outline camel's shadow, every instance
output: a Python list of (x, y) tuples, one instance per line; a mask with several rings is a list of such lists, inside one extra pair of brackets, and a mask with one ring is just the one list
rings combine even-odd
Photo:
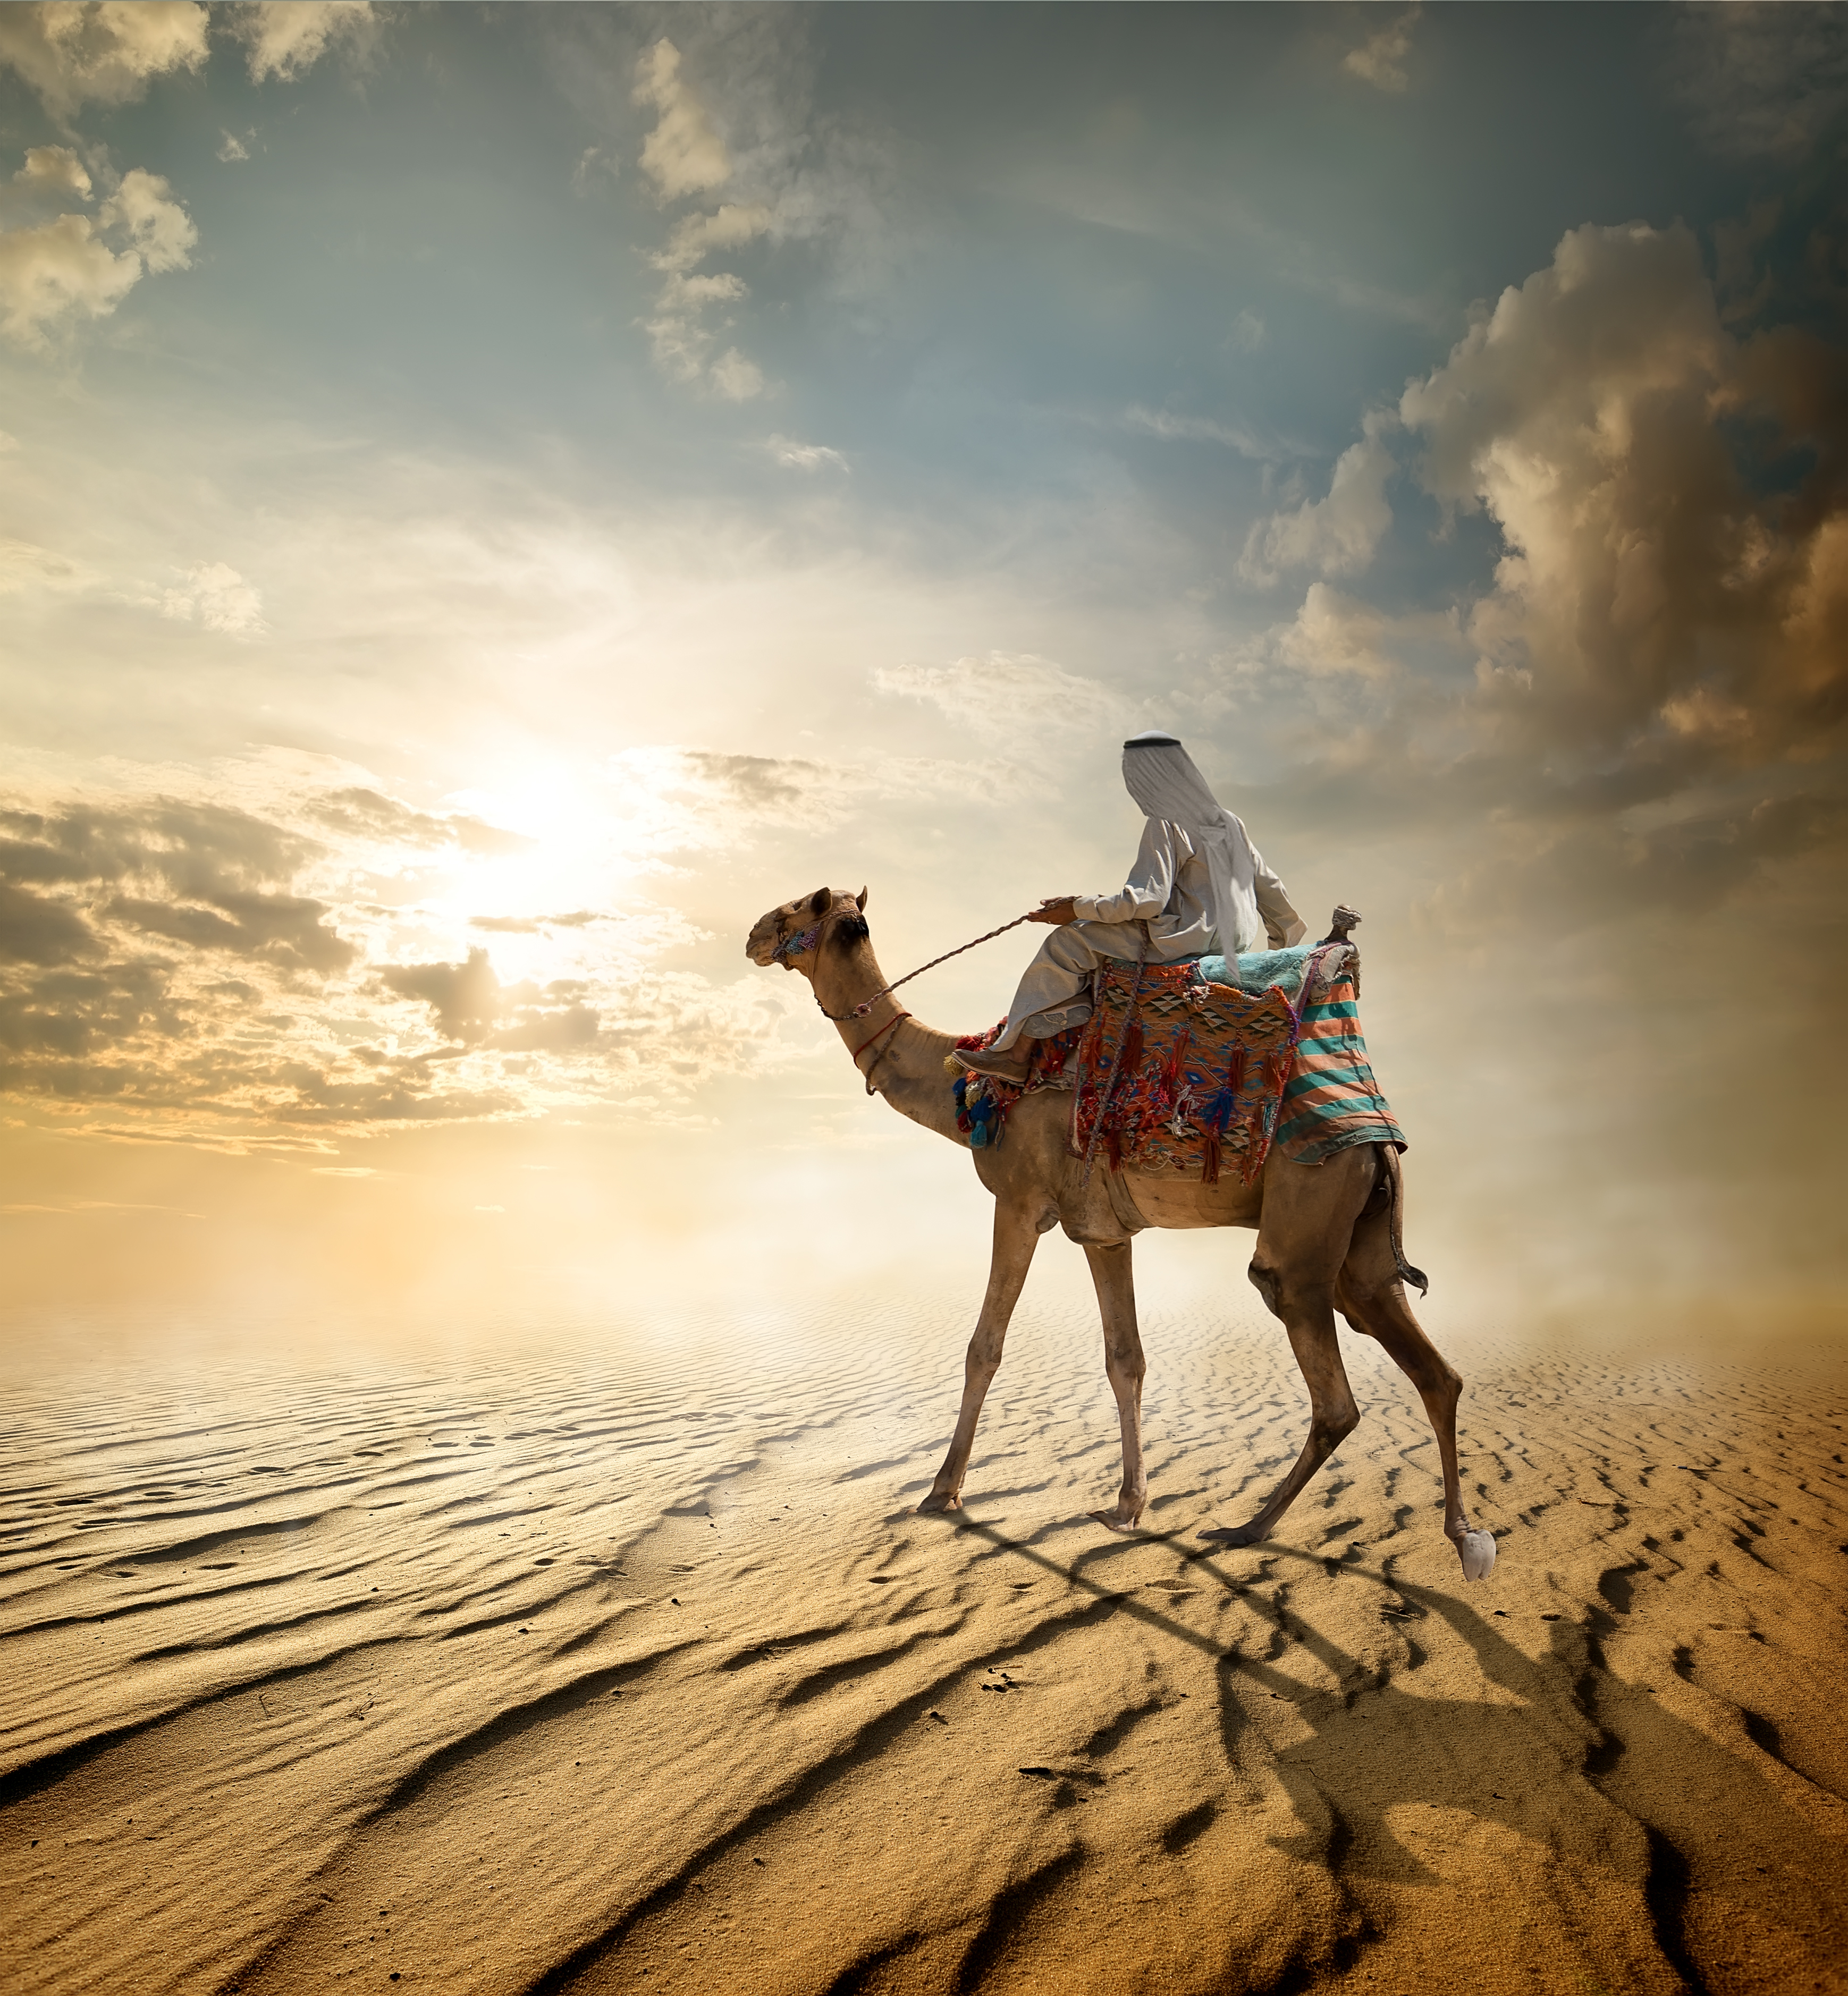
[[(1814, 1826), (1780, 1798), (1760, 1767), (1667, 1709), (1654, 1686), (1626, 1681), (1606, 1665), (1602, 1647), (1621, 1625), (1602, 1607), (1550, 1622), (1546, 1650), (1532, 1656), (1457, 1597), (1349, 1561), (1336, 1569), (1343, 1585), (1378, 1590), (1377, 1612), (1391, 1628), (1380, 1655), (1364, 1660), (1316, 1626), (1276, 1584), (1280, 1563), (1327, 1572), (1323, 1555), (1270, 1542), (1249, 1550), (1267, 1570), (1263, 1593), (1222, 1557), (1184, 1550), (1186, 1568), (1235, 1595), (1252, 1618), (1230, 1640), (1202, 1631), (1106, 1578), (1134, 1541), (1092, 1545), (1067, 1562), (964, 1514), (958, 1528), (989, 1541), (995, 1558), (1026, 1562), (1098, 1599), (1103, 1619), (1121, 1614), (1212, 1660), (1230, 1791), (1251, 1798), (1269, 1776), (1282, 1784), (1300, 1830), (1269, 1839), (1275, 1849), (1349, 1879), (1413, 1886), (1442, 1882), (1406, 1828), (1425, 1809), (1455, 1812), (1534, 1846), (1537, 1864), (1623, 1879), (1642, 1893), (1658, 1947), (1691, 1986), (1702, 1987), (1683, 1931), (1688, 1893), (1702, 1848), (1732, 1823), (1753, 1825), (1754, 1869), (1775, 1868), (1848, 1915), (1848, 1889)], [(1462, 1639), (1485, 1684), (1479, 1698), (1422, 1691), (1419, 1677), (1437, 1646), (1420, 1633), (1434, 1621)], [(1268, 1700), (1287, 1704), (1308, 1733), (1279, 1740), (1256, 1716)], [(1321, 1666), (1312, 1683), (1287, 1667), (1292, 1650)]]

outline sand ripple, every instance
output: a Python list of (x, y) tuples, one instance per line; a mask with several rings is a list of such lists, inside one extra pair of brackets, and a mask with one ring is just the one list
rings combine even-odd
[(1502, 1543), (1494, 1578), (1466, 1593), (1440, 1525), (1434, 1449), (1414, 1397), (1361, 1340), (1347, 1340), (1364, 1423), (1265, 1547), (1209, 1554), (1192, 1532), (1246, 1512), (1300, 1443), (1304, 1401), (1279, 1332), (1175, 1318), (1148, 1326), (1151, 1533), (1117, 1540), (1082, 1516), (1114, 1489), (1116, 1429), (1089, 1323), (1022, 1314), (956, 1521), (912, 1516), (948, 1437), (967, 1326), (893, 1313), (822, 1327), (805, 1357), (774, 1358), (749, 1327), (707, 1330), (683, 1357), (585, 1355), (458, 1375), (402, 1365), (331, 1378), (277, 1367), (154, 1389), (13, 1397), (0, 1523), (0, 1900), (11, 1989), (289, 1991), (339, 1984), (502, 1991), (1426, 1989), (1515, 1991), (1839, 1990), (1848, 1949), (1848, 1759), (1836, 1699), (1848, 1521), (1840, 1376), (1736, 1366), (1604, 1368), (1578, 1354), (1466, 1351), (1465, 1460), (1478, 1518)]

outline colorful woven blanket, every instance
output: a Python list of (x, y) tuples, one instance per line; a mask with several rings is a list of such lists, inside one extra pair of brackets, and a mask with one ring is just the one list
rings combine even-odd
[[(1210, 1185), (1228, 1165), (1248, 1183), (1260, 1173), (1274, 1141), (1292, 1161), (1312, 1165), (1353, 1144), (1406, 1141), (1373, 1078), (1358, 1018), (1356, 952), (1347, 944), (1289, 950), (1240, 960), (1238, 985), (1210, 979), (1203, 972), (1226, 972), (1223, 958), (1173, 965), (1103, 964), (1096, 976), (1094, 1013), (1085, 1026), (1038, 1045), (1024, 1087), (965, 1072), (955, 1085), (959, 1124), (976, 1148), (1000, 1141), (1007, 1112), (1024, 1093), (1048, 1086), (1073, 1092), (1071, 1148), (1075, 1155), (1103, 1158), (1110, 1168), (1196, 1175)], [(991, 1036), (974, 1035), (958, 1044), (971, 1048)]]

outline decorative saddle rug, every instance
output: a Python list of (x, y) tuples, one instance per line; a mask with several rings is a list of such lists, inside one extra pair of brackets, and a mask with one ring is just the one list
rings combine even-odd
[[(1358, 954), (1347, 944), (1299, 947), (1240, 958), (1237, 983), (1227, 983), (1223, 958), (1172, 965), (1103, 964), (1095, 977), (1093, 1015), (1085, 1024), (1037, 1045), (1024, 1086), (965, 1071), (955, 1085), (959, 1124), (975, 1148), (1000, 1141), (1007, 1112), (1024, 1093), (1051, 1086), (1074, 1096), (1070, 1144), (1074, 1155), (1102, 1157), (1113, 1170), (1195, 1175), (1210, 1185), (1228, 1167), (1248, 1183), (1260, 1173), (1274, 1142), (1292, 1161), (1313, 1165), (1354, 1144), (1406, 1141), (1372, 1075), (1358, 1017)], [(965, 1050), (983, 1044), (991, 1035), (974, 1035), (958, 1043)]]

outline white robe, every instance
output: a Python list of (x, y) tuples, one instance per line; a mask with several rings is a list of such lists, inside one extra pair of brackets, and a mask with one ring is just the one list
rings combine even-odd
[(1148, 962), (1171, 962), (1217, 952), (1233, 956), (1262, 946), (1283, 947), (1301, 940), (1306, 931), (1279, 879), (1265, 866), (1235, 814), (1223, 814), (1230, 833), (1230, 878), (1224, 891), (1230, 907), (1215, 919), (1213, 872), (1198, 839), (1179, 824), (1148, 817), (1134, 866), (1124, 887), (1114, 894), (1074, 896), (1075, 922), (1053, 930), (1025, 972), (995, 1049), (1005, 1051), (1020, 1037), (1044, 1038), (1083, 1020), (1090, 1014), (1089, 979), (1100, 959), (1136, 961), (1141, 943), (1141, 921), (1148, 923)]

